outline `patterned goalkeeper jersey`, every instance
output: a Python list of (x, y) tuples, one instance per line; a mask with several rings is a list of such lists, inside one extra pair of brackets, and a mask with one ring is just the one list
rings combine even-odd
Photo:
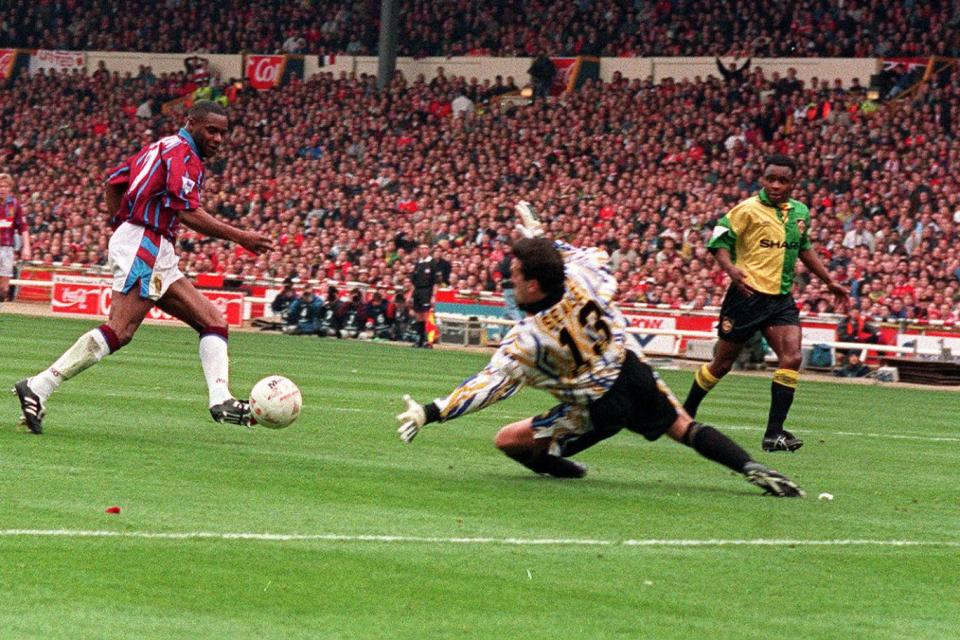
[(639, 345), (626, 334), (627, 321), (613, 300), (618, 284), (607, 268), (608, 253), (596, 248), (582, 249), (557, 241), (555, 245), (563, 257), (565, 264), (565, 292), (558, 303), (533, 315), (529, 315), (514, 326), (484, 369), (459, 385), (449, 396), (434, 401), (440, 412), (440, 420), (447, 420), (480, 410), (517, 392), (524, 384), (547, 391), (563, 403), (585, 405), (600, 398), (615, 383), (628, 348), (642, 357)]

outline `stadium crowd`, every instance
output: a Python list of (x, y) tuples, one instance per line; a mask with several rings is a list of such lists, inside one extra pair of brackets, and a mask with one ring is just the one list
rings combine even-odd
[[(388, 292), (408, 288), (416, 244), (426, 239), (445, 265), (443, 281), (459, 289), (498, 291), (504, 280), (503, 260), (517, 199), (531, 199), (555, 235), (578, 243), (605, 245), (622, 284), (623, 301), (699, 308), (719, 304), (726, 278), (704, 247), (714, 221), (736, 202), (756, 192), (761, 159), (771, 151), (794, 155), (803, 169), (794, 197), (810, 204), (814, 216), (811, 234), (833, 273), (852, 287), (857, 304), (869, 318), (960, 320), (960, 149), (950, 115), (960, 112), (960, 81), (952, 75), (898, 102), (879, 105), (826, 79), (807, 84), (752, 68), (739, 80), (668, 81), (658, 86), (618, 77), (559, 99), (518, 106), (498, 99), (502, 86), (447, 76), (407, 79), (398, 75), (386, 93), (378, 94), (373, 77), (335, 77), (330, 72), (265, 93), (242, 89), (234, 98), (229, 150), (209, 165), (204, 191), (207, 210), (275, 235), (279, 242), (275, 252), (260, 257), (184, 230), (179, 240), (183, 267), (188, 272), (218, 272), (250, 280), (263, 277), (354, 281)], [(31, 227), (34, 257), (48, 264), (104, 265), (109, 232), (100, 183), (107, 168), (146, 143), (176, 130), (179, 120), (142, 105), (175, 93), (182, 76), (155, 76), (145, 67), (138, 78), (108, 73), (23, 76), (0, 94), (0, 166), (14, 175)], [(796, 297), (806, 311), (831, 312), (833, 302), (819, 282), (801, 273)], [(465, 97), (472, 107), (454, 112), (451, 103)]]
[[(574, 2), (529, 1), (518, 4), (481, 0), (419, 0), (400, 3), (400, 55), (425, 56), (458, 55), (536, 55), (677, 56), (723, 56), (735, 51), (782, 57), (960, 55), (959, 20), (955, 3), (938, 0), (923, 2), (904, 0), (582, 0)], [(255, 52), (377, 54), (380, 1), (368, 0), (345, 3), (332, 0), (186, 2), (182, 0), (144, 0), (135, 11), (124, 11), (122, 0), (68, 0), (46, 1), (16, 0), (5, 3), (0, 16), (0, 46), (60, 49), (219, 53)]]

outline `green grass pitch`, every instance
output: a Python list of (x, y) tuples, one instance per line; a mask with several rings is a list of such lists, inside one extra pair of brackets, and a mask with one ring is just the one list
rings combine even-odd
[[(294, 426), (277, 432), (215, 425), (209, 420), (195, 334), (186, 329), (146, 326), (130, 346), (68, 383), (51, 399), (43, 437), (14, 428), (19, 409), (12, 394), (0, 406), (0, 638), (683, 638), (924, 639), (957, 637), (960, 595), (960, 393), (802, 381), (788, 424), (807, 441), (799, 453), (757, 455), (796, 480), (809, 492), (806, 500), (767, 499), (739, 477), (666, 439), (652, 444), (626, 431), (580, 455), (591, 471), (581, 482), (535, 477), (494, 450), (491, 440), (499, 426), (553, 406), (551, 397), (531, 389), (480, 414), (429, 427), (408, 447), (397, 440), (394, 421), (403, 392), (423, 401), (443, 395), (487, 361), (483, 355), (252, 333), (231, 336), (232, 388), (240, 395), (264, 374), (284, 373), (300, 385), (306, 403)], [(46, 366), (94, 323), (0, 315), (0, 381), (7, 385)], [(732, 375), (704, 403), (701, 415), (757, 454), (769, 399), (769, 378)], [(666, 371), (663, 376), (681, 398), (690, 384), (690, 372)], [(822, 491), (836, 495), (832, 502), (816, 499)], [(118, 516), (103, 512), (115, 504), (123, 509)]]

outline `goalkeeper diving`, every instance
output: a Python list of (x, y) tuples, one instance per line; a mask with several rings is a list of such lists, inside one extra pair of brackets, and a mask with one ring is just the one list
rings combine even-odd
[(525, 236), (513, 243), (511, 273), (517, 304), (526, 316), (511, 329), (485, 368), (459, 385), (450, 395), (422, 405), (405, 395), (406, 409), (398, 415), (400, 439), (409, 444), (426, 424), (447, 421), (480, 410), (513, 395), (525, 385), (548, 391), (560, 402), (545, 413), (502, 427), (494, 443), (505, 454), (536, 473), (562, 478), (580, 478), (586, 475), (587, 467), (569, 458), (626, 428), (652, 441), (664, 435), (737, 472), (771, 496), (803, 497), (804, 491), (785, 476), (752, 459), (744, 449), (715, 428), (692, 420), (655, 371), (645, 363), (637, 341), (626, 333), (627, 322), (614, 301), (618, 283), (607, 267), (608, 255), (599, 248), (579, 248), (543, 237), (543, 229), (526, 201), (515, 206), (520, 218), (519, 231)]

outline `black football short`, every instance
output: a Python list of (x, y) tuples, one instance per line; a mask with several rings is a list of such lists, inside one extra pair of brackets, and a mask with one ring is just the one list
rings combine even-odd
[(653, 369), (628, 349), (620, 374), (612, 387), (599, 399), (588, 406), (592, 427), (602, 433), (611, 429), (625, 428), (642, 435), (649, 440), (656, 440), (666, 432), (677, 418), (679, 402)]
[(601, 398), (586, 406), (562, 403), (532, 419), (536, 438), (553, 438), (560, 455), (565, 457), (574, 455), (613, 435), (626, 428), (639, 434), (652, 441), (663, 435), (677, 419), (679, 402), (653, 369), (632, 352), (628, 351), (618, 376), (612, 387)]
[(735, 285), (727, 289), (721, 308), (718, 329), (718, 337), (737, 344), (743, 344), (757, 331), (773, 326), (791, 325), (800, 326), (799, 311), (792, 295), (772, 295), (756, 292), (747, 297)]
[(430, 310), (432, 303), (433, 293), (432, 289), (415, 289), (413, 295), (413, 309), (418, 312), (424, 312)]

